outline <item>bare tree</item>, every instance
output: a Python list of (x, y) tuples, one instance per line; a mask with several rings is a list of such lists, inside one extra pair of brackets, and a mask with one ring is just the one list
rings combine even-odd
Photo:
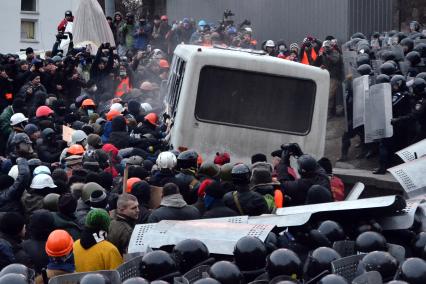
[(134, 14), (136, 18), (138, 18), (145, 13), (143, 0), (123, 0), (122, 3), (123, 7), (124, 6), (126, 13), (130, 13)]

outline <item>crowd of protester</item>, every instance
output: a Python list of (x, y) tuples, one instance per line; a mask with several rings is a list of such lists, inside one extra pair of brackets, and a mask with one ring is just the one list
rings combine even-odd
[[(137, 21), (132, 14), (123, 15), (117, 12), (109, 21), (117, 46), (103, 42), (93, 57), (86, 48), (73, 48), (72, 33), (65, 32), (66, 23), (74, 19), (69, 11), (58, 27), (58, 35), (51, 51), (46, 51), (43, 58), (36, 56), (32, 48), (26, 48), (26, 58), (21, 60), (16, 54), (1, 54), (0, 62), (0, 229), (0, 283), (30, 283), (35, 275), (35, 283), (45, 283), (54, 276), (77, 272), (113, 270), (122, 264), (135, 225), (171, 220), (187, 220), (248, 215), (273, 214), (277, 208), (345, 200), (345, 190), (342, 181), (332, 174), (332, 163), (326, 158), (316, 160), (295, 144), (282, 145), (280, 149), (270, 154), (272, 163), (267, 162), (269, 153), (253, 153), (250, 164), (237, 163), (228, 153), (218, 153), (213, 160), (203, 160), (203, 153), (197, 153), (195, 149), (169, 149), (166, 138), (170, 129), (170, 118), (162, 113), (158, 99), (161, 82), (168, 79), (169, 63), (174, 48), (181, 43), (230, 46), (244, 48), (262, 48), (268, 55), (328, 69), (332, 79), (330, 100), (335, 102), (339, 83), (352, 78), (344, 76), (342, 50), (354, 48), (358, 52), (359, 72), (368, 76), (374, 71), (364, 71), (377, 54), (375, 50), (387, 45), (383, 37), (373, 34), (379, 46), (365, 40), (365, 35), (357, 34), (342, 48), (331, 35), (322, 42), (309, 36), (301, 44), (267, 41), (259, 46), (252, 36), (253, 31), (248, 20), (236, 27), (232, 20), (232, 12), (226, 11), (222, 22), (217, 25), (201, 20), (184, 19), (169, 25), (167, 16), (155, 16), (152, 21), (143, 16)], [(142, 260), (143, 277), (150, 281), (162, 279), (167, 282), (201, 264), (211, 264), (209, 275), (217, 281), (200, 283), (246, 283), (258, 278), (267, 282), (278, 276), (286, 275), (293, 281), (313, 278), (330, 267), (330, 262), (341, 257), (330, 245), (335, 241), (350, 238), (357, 241), (357, 252), (368, 253), (379, 249), (379, 257), (390, 270), (380, 271), (386, 280), (396, 273), (398, 261), (387, 252), (388, 247), (379, 225), (373, 222), (366, 224), (343, 224), (345, 231), (335, 222), (327, 221), (271, 236), (272, 240), (264, 243), (253, 237), (245, 237), (237, 243), (234, 253), (235, 263), (212, 260), (204, 244), (192, 239), (175, 246), (171, 255), (161, 250), (146, 254)], [(425, 44), (414, 45), (414, 40), (420, 36), (416, 27), (410, 34), (396, 33), (391, 39), (396, 37), (411, 65), (406, 76), (416, 77), (410, 90), (393, 53), (382, 53), (381, 80), (391, 82), (394, 96), (404, 97), (394, 101), (394, 137), (380, 141), (380, 149), (387, 152), (386, 166), (393, 148), (424, 138), (425, 78), (417, 67), (425, 57)], [(409, 240), (402, 238), (400, 244), (407, 248), (407, 256), (422, 256), (425, 237), (420, 228), (413, 226)], [(103, 275), (94, 274), (79, 283), (109, 283)], [(342, 277), (331, 275), (317, 283), (346, 283)], [(71, 40), (67, 54), (58, 48), (65, 35)], [(416, 258), (414, 263), (406, 264), (424, 272), (426, 263)], [(302, 267), (309, 250), (314, 260), (305, 272)], [(351, 128), (344, 136), (344, 142), (362, 132)], [(156, 205), (152, 193), (154, 188), (162, 188), (162, 194)], [(290, 166), (290, 157), (297, 159), (297, 171)], [(364, 238), (378, 240), (370, 247), (362, 237), (371, 234)], [(364, 271), (381, 269), (372, 269), (366, 256)], [(192, 247), (198, 254), (190, 256), (184, 253)], [(348, 225), (359, 226), (356, 232), (346, 230)], [(404, 270), (401, 277), (408, 279), (412, 275)], [(411, 137), (399, 131), (412, 130)], [(411, 241), (422, 250), (411, 249)], [(336, 104), (332, 104), (331, 114), (336, 113)], [(415, 52), (416, 62), (409, 61)], [(422, 126), (416, 131), (415, 122)]]

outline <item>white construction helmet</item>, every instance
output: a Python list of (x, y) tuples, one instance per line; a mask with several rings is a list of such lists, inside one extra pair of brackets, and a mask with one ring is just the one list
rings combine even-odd
[(15, 180), (16, 180), (19, 174), (18, 166), (16, 165), (12, 166), (12, 167), (8, 173), (8, 175), (14, 179)]
[(177, 162), (177, 158), (176, 157), (172, 152), (167, 151), (165, 152), (160, 153), (156, 161), (157, 166), (161, 169), (172, 169), (176, 166)]
[(34, 176), (41, 174), (46, 174), (51, 175), (51, 170), (46, 166), (38, 166), (34, 169), (33, 173), (33, 177)]
[(71, 144), (75, 144), (80, 142), (87, 138), (88, 137), (86, 133), (84, 131), (80, 130), (75, 130), (71, 137)]
[(110, 110), (115, 110), (121, 113), (125, 110), (122, 104), (118, 103), (113, 103), (110, 108)]
[(44, 174), (39, 174), (33, 177), (30, 187), (30, 188), (35, 189), (54, 188), (58, 187), (55, 185), (51, 176), (43, 173)]
[(20, 123), (28, 121), (28, 117), (27, 119), (24, 114), (20, 113), (16, 113), (12, 115), (10, 119), (10, 125), (13, 126), (20, 124)]
[(265, 44), (265, 47), (275, 47), (275, 44), (273, 40), (267, 40)]
[(152, 106), (148, 103), (141, 103), (141, 107), (144, 111), (146, 113), (150, 113), (152, 110)]

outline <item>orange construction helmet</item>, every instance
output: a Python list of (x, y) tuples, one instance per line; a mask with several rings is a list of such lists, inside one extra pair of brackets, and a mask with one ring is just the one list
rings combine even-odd
[(36, 113), (36, 117), (38, 118), (42, 117), (46, 117), (53, 114), (54, 112), (50, 107), (46, 106), (41, 106), (37, 108)]
[(71, 155), (82, 155), (86, 152), (85, 151), (82, 145), (78, 144), (73, 144), (75, 145), (72, 145), (68, 148), (67, 153)]
[(122, 114), (119, 111), (115, 110), (110, 110), (106, 115), (108, 121), (111, 121), (116, 117)]
[(168, 61), (164, 59), (160, 59), (159, 64), (160, 68), (168, 68), (170, 67)]
[(156, 125), (158, 121), (158, 117), (157, 114), (153, 113), (150, 113), (148, 114), (143, 118), (151, 124), (154, 125)]
[(141, 181), (141, 179), (136, 177), (135, 177), (128, 179), (127, 182), (126, 192), (129, 193), (130, 193), (134, 184)]
[(85, 99), (82, 103), (83, 108), (84, 107), (91, 106), (96, 106), (96, 105), (92, 99)]
[(63, 230), (53, 230), (55, 231), (51, 232), (48, 238), (45, 246), (45, 250), (48, 256), (55, 257), (62, 257), (66, 256), (70, 254), (73, 248), (73, 240), (71, 236), (67, 231)]

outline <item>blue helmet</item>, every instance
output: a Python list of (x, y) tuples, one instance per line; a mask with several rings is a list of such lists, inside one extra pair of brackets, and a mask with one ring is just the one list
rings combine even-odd
[(201, 20), (198, 22), (198, 26), (202, 27), (203, 26), (207, 26), (207, 22), (205, 20)]

